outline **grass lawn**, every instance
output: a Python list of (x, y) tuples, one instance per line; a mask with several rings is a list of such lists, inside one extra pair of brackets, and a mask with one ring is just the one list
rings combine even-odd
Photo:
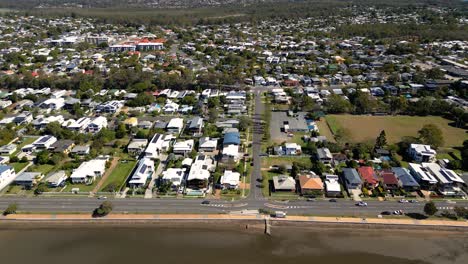
[(93, 190), (97, 183), (99, 179), (97, 179), (97, 180), (93, 182), (94, 183), (90, 185), (80, 184), (73, 184), (69, 182), (67, 182), (67, 184), (63, 191), (63, 193), (71, 193), (71, 190), (74, 188), (79, 188), (79, 192), (89, 192)]
[(17, 173), (27, 166), (30, 163), (26, 162), (22, 162), (24, 163), (18, 162), (14, 162), (16, 163), (10, 163), (9, 165), (13, 167), (16, 173)]
[(326, 136), (328, 141), (331, 142), (335, 142), (335, 140), (333, 134), (327, 124), (327, 120), (326, 120), (322, 118), (320, 121), (316, 121), (317, 127), (318, 125), (319, 132), (321, 136)]
[(468, 137), (465, 129), (456, 128), (449, 125), (451, 121), (441, 117), (433, 116), (422, 117), (414, 116), (374, 116), (352, 115), (327, 115), (326, 119), (333, 133), (335, 133), (341, 128), (345, 128), (349, 130), (349, 141), (354, 142), (375, 141), (381, 130), (385, 130), (388, 143), (396, 143), (400, 141), (403, 136), (417, 136), (420, 129), (426, 124), (435, 124), (442, 130), (445, 142), (445, 147), (449, 147), (460, 146)]
[(312, 163), (309, 157), (263, 157), (262, 160), (262, 168), (268, 168), (274, 165), (292, 165), (293, 161), (304, 166), (305, 167), (311, 167)]
[(32, 144), (36, 139), (37, 141), (38, 137), (24, 137), (22, 143), (17, 146), (17, 150), (13, 153), (13, 156), (15, 156), (20, 153), (22, 148), (27, 145), (30, 144)]
[(41, 172), (42, 174), (47, 175), (49, 172), (53, 170), (54, 166), (55, 165), (46, 164), (42, 164), (44, 165), (34, 165), (28, 168), (28, 171), (35, 172)]
[(129, 174), (130, 174), (136, 163), (136, 161), (129, 161), (123, 164), (120, 160), (117, 165), (106, 180), (99, 191), (103, 191), (110, 183), (116, 183), (117, 186), (121, 186)]
[(23, 191), (23, 187), (18, 185), (13, 185), (13, 184), (5, 188), (7, 189), (5, 193), (6, 194), (18, 194)]

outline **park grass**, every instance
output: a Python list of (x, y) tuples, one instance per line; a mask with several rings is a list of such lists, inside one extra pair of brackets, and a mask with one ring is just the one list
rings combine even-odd
[(330, 142), (335, 142), (334, 136), (327, 123), (327, 120), (323, 119), (316, 121), (316, 122), (319, 132), (321, 136), (326, 136), (327, 140)]
[(115, 183), (117, 187), (118, 186), (121, 186), (124, 182), (135, 166), (136, 162), (137, 161), (128, 161), (124, 163), (120, 160), (116, 167), (114, 169), (108, 177), (104, 183), (99, 191), (103, 191), (110, 183)]
[(439, 127), (442, 131), (445, 142), (445, 147), (453, 147), (462, 145), (463, 141), (468, 139), (466, 130), (450, 126), (451, 121), (437, 116), (428, 116), (424, 117), (414, 116), (375, 116), (353, 115), (327, 115), (326, 119), (330, 128), (334, 134), (341, 129), (345, 129), (349, 131), (349, 136), (348, 140), (351, 142), (357, 142), (374, 141), (379, 134), (381, 130), (385, 130), (388, 143), (392, 144), (400, 141), (403, 136), (417, 136), (420, 129), (427, 124), (433, 124)]
[(263, 158), (262, 159), (262, 168), (268, 168), (274, 165), (279, 165), (277, 166), (286, 165), (292, 165), (294, 161), (303, 167), (311, 167), (312, 163), (309, 157), (265, 157)]
[(18, 173), (23, 169), (30, 163), (27, 162), (16, 162), (8, 164), (14, 169), (16, 173)]

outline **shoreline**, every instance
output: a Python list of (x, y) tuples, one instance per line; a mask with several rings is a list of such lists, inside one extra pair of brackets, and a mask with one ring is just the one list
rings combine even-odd
[(283, 228), (321, 229), (350, 230), (384, 230), (446, 232), (454, 232), (468, 234), (468, 221), (421, 220), (401, 219), (386, 219), (370, 218), (366, 219), (356, 218), (312, 217), (289, 216), (283, 219), (271, 218), (258, 215), (138, 215), (128, 214), (130, 215), (111, 214), (102, 218), (93, 218), (88, 215), (63, 215), (47, 214), (29, 215), (12, 215), (0, 218), (0, 230), (7, 228), (26, 229), (55, 228), (73, 228), (77, 227), (84, 228), (107, 227), (136, 228), (156, 227), (167, 228), (195, 228), (229, 230), (244, 230), (250, 232), (257, 232), (268, 233), (270, 229)]

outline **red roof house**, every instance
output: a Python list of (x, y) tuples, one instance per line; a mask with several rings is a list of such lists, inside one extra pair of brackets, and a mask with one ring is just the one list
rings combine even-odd
[(369, 166), (362, 166), (364, 167), (359, 167), (357, 170), (363, 181), (369, 184), (370, 186), (375, 187), (378, 185), (378, 179), (373, 168)]
[(391, 190), (398, 189), (399, 187), (399, 182), (395, 175), (392, 171), (384, 171), (380, 173), (382, 174), (381, 175), (384, 187), (387, 189)]

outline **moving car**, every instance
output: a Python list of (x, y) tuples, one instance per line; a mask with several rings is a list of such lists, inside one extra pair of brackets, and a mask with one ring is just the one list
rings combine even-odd
[(385, 211), (381, 212), (381, 215), (389, 215), (393, 214), (389, 211)]
[(98, 199), (100, 200), (104, 200), (108, 198), (105, 196), (99, 196)]
[(419, 203), (419, 201), (417, 200), (413, 200), (415, 199), (408, 201), (411, 203)]
[(403, 215), (403, 211), (401, 210), (397, 210), (393, 212), (393, 215)]
[(397, 202), (402, 203), (408, 203), (409, 201), (405, 199), (401, 199)]
[(356, 206), (365, 207), (367, 206), (367, 203), (365, 202), (359, 201), (361, 202), (356, 203)]
[(204, 202), (203, 200), (201, 204), (205, 205), (210, 204), (210, 201), (206, 200), (204, 200)]
[(329, 202), (337, 202), (337, 200), (335, 199), (330, 199)]

